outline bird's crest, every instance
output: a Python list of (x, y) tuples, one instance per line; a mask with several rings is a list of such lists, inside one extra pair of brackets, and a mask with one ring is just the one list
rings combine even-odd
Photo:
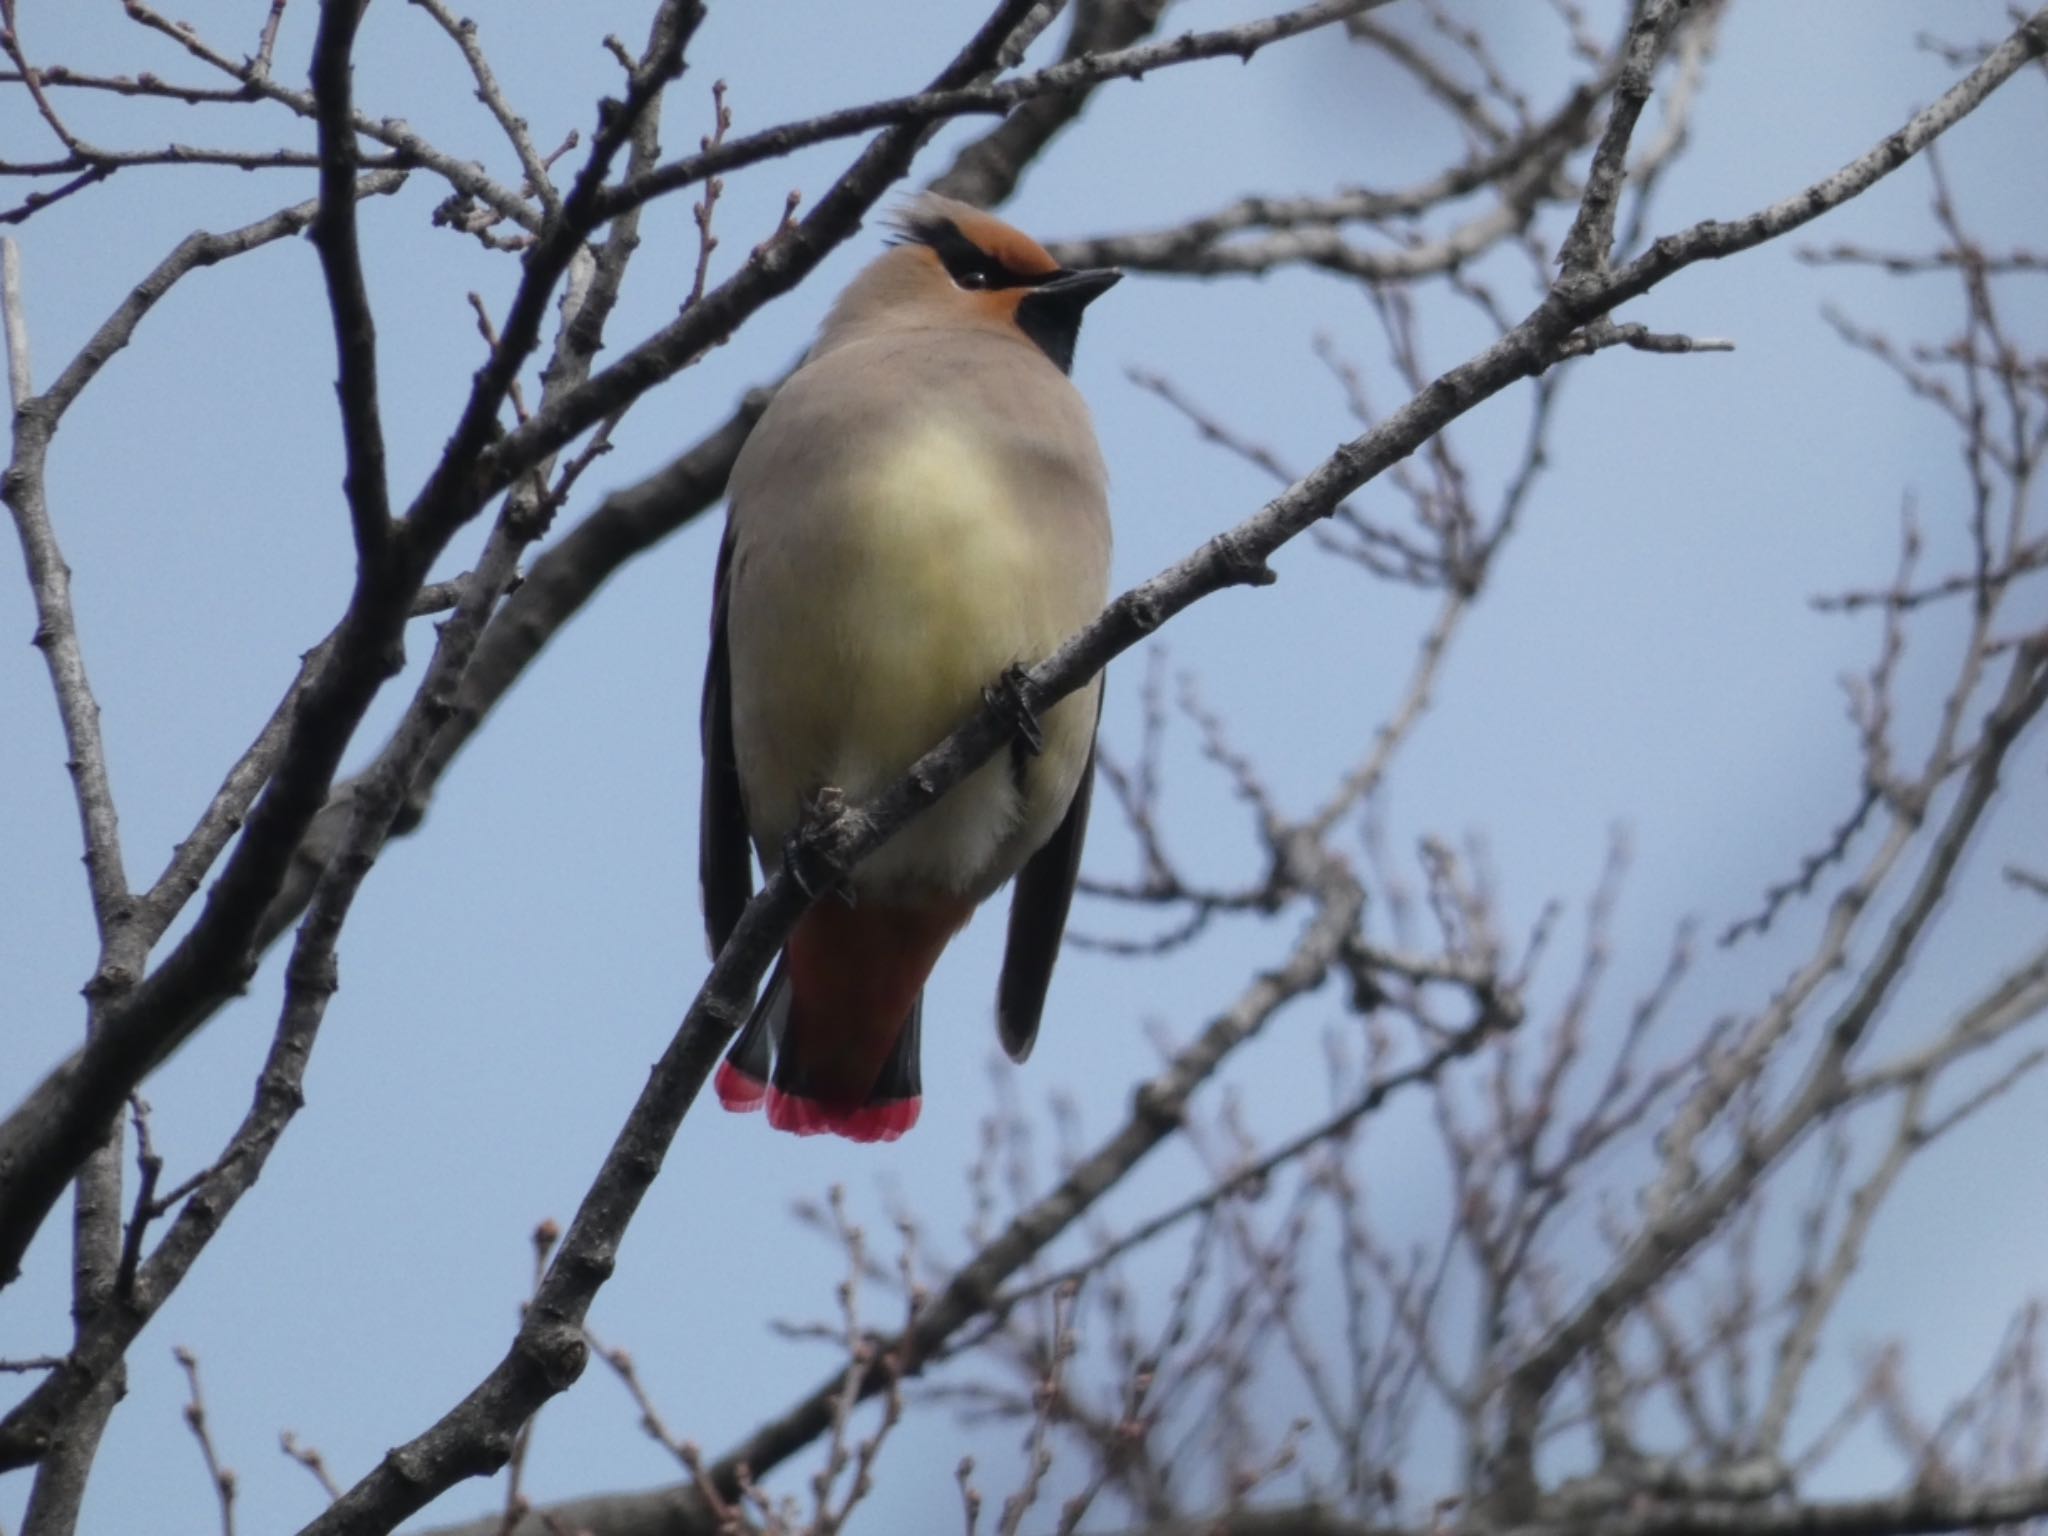
[(931, 249), (955, 281), (963, 286), (993, 289), (1035, 286), (1061, 273), (1061, 267), (1042, 246), (1019, 230), (970, 205), (929, 192), (905, 204), (892, 218), (897, 234), (895, 243), (921, 245)]

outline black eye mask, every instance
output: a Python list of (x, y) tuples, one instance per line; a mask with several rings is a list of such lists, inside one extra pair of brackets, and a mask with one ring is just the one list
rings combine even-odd
[(914, 239), (932, 248), (955, 283), (964, 288), (990, 290), (1037, 286), (1058, 273), (1054, 272), (1024, 274), (1007, 267), (994, 255), (969, 240), (952, 221), (946, 220), (915, 226), (911, 233)]

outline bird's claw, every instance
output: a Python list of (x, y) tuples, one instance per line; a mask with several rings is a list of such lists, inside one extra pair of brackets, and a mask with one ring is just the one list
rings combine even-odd
[(807, 898), (814, 901), (837, 891), (852, 900), (845, 886), (846, 863), (843, 851), (848, 805), (844, 792), (828, 784), (805, 798), (801, 821), (784, 843), (784, 866)]
[(1032, 757), (1041, 754), (1045, 745), (1043, 728), (1028, 697), (1029, 683), (1028, 673), (1021, 664), (1014, 664), (1004, 670), (996, 682), (983, 690), (985, 702), (999, 711), (1013, 728), (1017, 748)]

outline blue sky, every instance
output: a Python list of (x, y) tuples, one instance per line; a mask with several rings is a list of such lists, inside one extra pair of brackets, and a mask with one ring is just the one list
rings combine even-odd
[[(245, 1530), (292, 1528), (318, 1510), (317, 1490), (273, 1448), (290, 1427), (349, 1479), (442, 1412), (498, 1358), (513, 1326), (538, 1219), (566, 1219), (705, 967), (694, 893), (695, 715), (716, 519), (705, 519), (627, 569), (557, 642), (449, 775), (424, 832), (391, 847), (358, 901), (302, 1115), (191, 1281), (138, 1342), (82, 1529), (205, 1529), (213, 1519), (170, 1346), (200, 1354), (217, 1442), (242, 1479)], [(1954, 285), (1799, 265), (1790, 244), (1684, 274), (1625, 317), (1737, 342), (1729, 356), (1606, 355), (1571, 371), (1550, 471), (1384, 803), (1389, 842), (1483, 836), (1513, 924), (1591, 888), (1615, 825), (1634, 843), (1609, 1013), (1654, 974), (1675, 921), (1739, 916), (1850, 803), (1857, 770), (1837, 677), (1868, 662), (1874, 626), (1811, 612), (1808, 595), (1887, 576), (1907, 494), (1923, 507), (1933, 569), (1955, 561), (1953, 433), (1824, 325), (1824, 302), (1918, 340), (1943, 338), (1958, 316)], [(291, 240), (184, 282), (65, 420), (49, 484), (107, 735), (131, 878), (149, 880), (344, 600), (352, 572), (317, 261)], [(591, 1317), (601, 1337), (630, 1347), (679, 1432), (720, 1448), (814, 1382), (830, 1361), (769, 1334), (767, 1318), (827, 1315), (838, 1261), (788, 1214), (836, 1180), (868, 1211), (886, 1184), (948, 1242), (968, 1218), (962, 1174), (985, 1112), (999, 921), (986, 915), (947, 956), (927, 998), (925, 1118), (887, 1149), (783, 1138), (699, 1104)], [(1093, 405), (1115, 485), (1118, 586), (1144, 578), (1272, 493), (1256, 472), (1207, 448), (1123, 370), (1151, 369), (1303, 469), (1355, 429), (1310, 347), (1324, 333), (1396, 399), (1364, 301), (1336, 280), (1295, 272), (1223, 284), (1136, 276), (1091, 310), (1075, 378)], [(1005, 211), (1042, 238), (1164, 225), (1245, 192), (1396, 184), (1444, 155), (1442, 137), (1332, 36), (1107, 88)], [(1915, 32), (1973, 39), (2005, 30), (1996, 0), (1737, 0), (1656, 229), (1748, 211), (1858, 154), (1951, 80)], [(1174, 623), (1161, 642), (1292, 807), (1313, 805), (1395, 699), (1427, 606), (1298, 545), (1279, 558), (1277, 589), (1223, 594)], [(2013, 1095), (1909, 1178), (1830, 1343), (1842, 1355), (1904, 1329), (1930, 1394), (1968, 1378), (2048, 1263), (2048, 1238), (2013, 1191), (2042, 1187), (2039, 1085)], [(23, 642), (0, 652), (0, 985), (6, 997), (0, 1095), (11, 1100), (75, 1041), (93, 945), (60, 738), (39, 656)], [(911, 87), (953, 47), (965, 13), (933, 1), (890, 11), (791, 1), (765, 26), (758, 8), (714, 6), (665, 123), (672, 146), (705, 130), (709, 79), (726, 79), (740, 130)], [(311, 193), (307, 174), (141, 170), (71, 200), (19, 230), (39, 386), (177, 237), (239, 223)], [(396, 499), (427, 472), (479, 354), (467, 290), (503, 309), (514, 267), (427, 225), (439, 193), (423, 178), (363, 213)], [(1148, 1020), (1185, 1035), (1293, 930), (1249, 923), (1166, 965), (1068, 955), (1021, 1098), (1067, 1091), (1099, 1132), (1152, 1061)], [(639, 407), (569, 513), (658, 465), (801, 350), (829, 295), (877, 246), (871, 226), (804, 287)], [(2040, 918), (1999, 893), (1997, 864), (2044, 846), (2038, 739), (1888, 1028), (1906, 1040), (1933, 1006), (2018, 953)], [(477, 8), (504, 86), (551, 146), (613, 79), (597, 37), (640, 35), (639, 5)], [(275, 954), (251, 989), (149, 1083), (172, 1177), (210, 1157), (244, 1107), (281, 990)], [(448, 45), (413, 8), (372, 6), (359, 51), (358, 100), (502, 169), (505, 158)], [(1990, 243), (2041, 243), (2043, 93), (2025, 78), (1946, 141), (1961, 207)], [(597, 1368), (541, 1419), (528, 1485), (540, 1498), (663, 1481), (671, 1470)], [(1181, 729), (1170, 763), (1172, 826), (1189, 864), (1229, 879), (1257, 871), (1249, 829)], [(24, 5), (25, 41), (42, 61), (197, 75), (109, 8)], [(1251, 1053), (1238, 1078), (1261, 1125), (1321, 1099), (1316, 1032), (1340, 1015), (1335, 998), (1314, 1002)], [(730, 179), (715, 276), (772, 227), (790, 186), (818, 193), (850, 152), (834, 145)], [(867, 1528), (949, 1507), (957, 1431), (936, 1411), (906, 1429)], [(68, 1322), (61, 1220), (0, 1305), (0, 1356), (60, 1350)], [(685, 205), (653, 208), (614, 345), (671, 313), (695, 255)], [(1929, 246), (1927, 177), (1911, 168), (1812, 232), (1812, 243)], [(1805, 928), (1708, 963), (1675, 1016), (1677, 1036), (1769, 991)], [(1484, 478), (1508, 462), (1527, 403), (1514, 394), (1460, 422), (1453, 436)], [(179, 13), (240, 50), (262, 6), (193, 0)], [(1426, 309), (1425, 349), (1442, 368), (1481, 340), (1467, 319)], [(1135, 744), (1138, 660), (1112, 674), (1106, 740)], [(1431, 1189), (1423, 1154), (1390, 1131), (1375, 1141), (1392, 1188)], [(1546, 11), (1522, 25), (1538, 101), (1561, 76)], [(16, 91), (0, 109), (10, 157), (44, 141)], [(279, 74), (303, 69), (314, 9), (287, 12)], [(1126, 869), (1129, 843), (1099, 809), (1091, 868)], [(1173, 1152), (1133, 1183), (1121, 1211), (1186, 1179)], [(31, 633), (27, 592), (0, 578), (0, 637)], [(147, 133), (141, 111), (94, 103), (96, 137)], [(1252, 7), (1189, 0), (1176, 28), (1240, 20)], [(496, 1492), (470, 1486), (435, 1509), (442, 1520), (486, 1507)], [(170, 119), (181, 139), (239, 131), (193, 111)], [(27, 1479), (0, 1480), (0, 1528), (17, 1526)], [(373, 749), (405, 696), (394, 686), (361, 741)], [(1941, 663), (1933, 643), (1913, 659), (1921, 705)], [(917, 166), (929, 177), (972, 127), (951, 129)], [(979, 1449), (998, 1489), (1012, 1436)], [(1076, 926), (1099, 933), (1124, 920), (1083, 904)]]

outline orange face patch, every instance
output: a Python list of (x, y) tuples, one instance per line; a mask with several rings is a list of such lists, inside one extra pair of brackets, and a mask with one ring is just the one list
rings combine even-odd
[(1041, 245), (1017, 229), (970, 205), (928, 193), (901, 211), (896, 221), (904, 241), (929, 248), (950, 276), (963, 287), (1002, 289), (1034, 286), (1060, 273), (1061, 268)]
[(968, 241), (992, 257), (1006, 270), (1025, 277), (1044, 277), (1059, 271), (1058, 263), (1031, 237), (986, 213), (965, 207), (951, 219), (953, 224)]

